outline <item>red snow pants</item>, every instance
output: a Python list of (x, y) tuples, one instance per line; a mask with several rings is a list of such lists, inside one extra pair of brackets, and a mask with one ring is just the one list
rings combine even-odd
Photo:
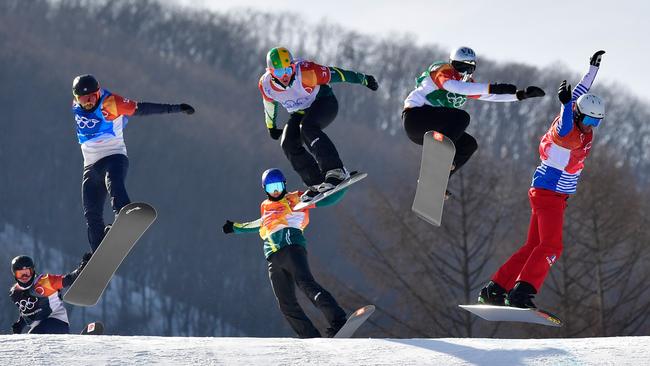
[(525, 244), (508, 259), (497, 271), (491, 280), (509, 291), (513, 288), (516, 282), (523, 281), (530, 283), (538, 292), (544, 281), (552, 264), (559, 259), (563, 248), (562, 233), (564, 213), (569, 195), (539, 188), (531, 188), (528, 193), (532, 211), (527, 240)]

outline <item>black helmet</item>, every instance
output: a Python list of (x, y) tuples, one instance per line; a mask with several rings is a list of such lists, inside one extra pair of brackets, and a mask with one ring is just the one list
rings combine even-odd
[(74, 96), (81, 96), (90, 94), (99, 91), (100, 86), (98, 81), (94, 76), (89, 74), (84, 74), (86, 75), (81, 75), (76, 77), (73, 82), (72, 89)]
[(32, 269), (32, 277), (29, 282), (25, 284), (21, 282), (22, 285), (27, 285), (27, 286), (31, 285), (34, 279), (35, 275), (35, 265), (33, 259), (30, 257), (25, 255), (21, 255), (16, 257), (12, 260), (12, 273), (15, 279), (15, 273), (17, 270), (28, 269)]

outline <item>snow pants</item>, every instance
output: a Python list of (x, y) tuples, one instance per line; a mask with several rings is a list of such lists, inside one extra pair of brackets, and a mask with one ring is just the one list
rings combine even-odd
[(323, 97), (318, 97), (307, 109), (292, 113), (284, 129), (281, 140), (281, 146), (295, 171), (299, 174), (304, 183), (309, 186), (320, 184), (324, 181), (326, 171), (344, 167), (334, 144), (322, 130), (332, 123), (338, 112), (338, 102), (334, 94)]
[(61, 320), (54, 318), (47, 318), (42, 320), (39, 324), (28, 332), (30, 334), (69, 334), (69, 324)]
[(478, 144), (474, 137), (465, 132), (470, 122), (470, 117), (468, 113), (463, 110), (453, 108), (441, 107), (434, 107), (427, 105), (422, 105), (424, 106), (405, 109), (402, 114), (403, 126), (410, 140), (419, 145), (423, 145), (423, 137), (426, 132), (434, 130), (441, 133), (453, 141), (456, 149), (456, 153), (453, 161), (455, 168), (451, 173), (458, 171), (470, 158), (474, 152), (478, 149)]
[(104, 207), (107, 195), (110, 196), (113, 211), (117, 215), (120, 209), (131, 202), (128, 196), (125, 185), (125, 181), (129, 164), (128, 157), (122, 154), (115, 154), (102, 158), (95, 163), (84, 167), (82, 185), (82, 198), (84, 213), (87, 223), (89, 243), (93, 252), (97, 249), (105, 234), (105, 226), (103, 217)]
[(529, 283), (539, 292), (551, 266), (558, 260), (563, 250), (562, 235), (564, 213), (569, 195), (544, 189), (531, 188), (528, 193), (532, 211), (530, 224), (526, 243), (503, 264), (492, 277), (492, 281), (498, 284), (507, 290), (511, 290), (517, 281), (522, 281)]
[(270, 281), (280, 309), (292, 328), (300, 338), (308, 338), (321, 337), (320, 333), (306, 315), (297, 301), (295, 290), (296, 285), (306, 296), (324, 315), (332, 330), (338, 330), (346, 321), (346, 314), (330, 293), (321, 287), (314, 279), (310, 271), (307, 259), (307, 251), (302, 245), (293, 244), (282, 248), (268, 257), (268, 268)]

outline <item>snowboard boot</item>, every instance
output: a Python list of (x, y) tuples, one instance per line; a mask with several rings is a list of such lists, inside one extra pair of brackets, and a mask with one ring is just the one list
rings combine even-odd
[(312, 185), (314, 186), (309, 186), (307, 190), (301, 195), (300, 200), (302, 202), (306, 202), (304, 203), (310, 202), (320, 193), (318, 189), (320, 185)]
[(326, 172), (325, 177), (325, 181), (318, 186), (318, 191), (322, 193), (330, 190), (335, 188), (339, 184), (350, 177), (350, 173), (344, 168), (339, 168), (330, 170)]
[(491, 281), (483, 288), (482, 288), (478, 297), (478, 303), (481, 304), (489, 305), (504, 306), (507, 294), (506, 290), (495, 282)]
[(537, 292), (534, 287), (530, 284), (526, 282), (522, 281), (518, 281), (510, 292), (509, 292), (504, 305), (508, 306), (522, 308), (527, 308), (536, 309), (536, 305), (532, 301), (532, 300)]

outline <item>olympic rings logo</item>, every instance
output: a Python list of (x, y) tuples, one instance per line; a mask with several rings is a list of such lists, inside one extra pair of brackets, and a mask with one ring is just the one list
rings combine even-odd
[(25, 313), (26, 311), (34, 309), (35, 306), (38, 301), (38, 298), (34, 297), (35, 298), (29, 297), (27, 299), (19, 300), (21, 301), (14, 303), (18, 306), (21, 313)]
[(462, 95), (458, 95), (453, 93), (448, 93), (447, 95), (447, 99), (455, 108), (459, 108), (465, 103), (466, 99), (466, 97)]
[(102, 122), (96, 119), (90, 119), (86, 117), (77, 115), (75, 115), (75, 120), (79, 128), (83, 129), (85, 128), (89, 128), (91, 129), (93, 128), (98, 124)]

